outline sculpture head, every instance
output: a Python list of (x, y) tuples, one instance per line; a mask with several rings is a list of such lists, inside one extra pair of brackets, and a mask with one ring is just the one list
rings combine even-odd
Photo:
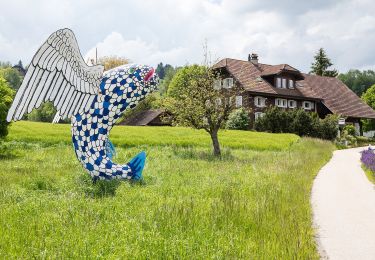
[(105, 101), (109, 102), (111, 106), (119, 107), (121, 112), (128, 107), (133, 108), (150, 93), (156, 90), (159, 80), (159, 79), (153, 68), (149, 66), (132, 64), (128, 65), (128, 64), (110, 70), (105, 72), (104, 73), (102, 81), (100, 85), (100, 94), (104, 95)]

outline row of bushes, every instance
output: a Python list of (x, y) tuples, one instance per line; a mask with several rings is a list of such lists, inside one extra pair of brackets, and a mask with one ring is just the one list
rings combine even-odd
[(275, 133), (294, 133), (300, 136), (309, 136), (329, 140), (333, 140), (337, 137), (338, 129), (338, 117), (335, 115), (328, 115), (325, 119), (320, 119), (316, 113), (307, 112), (302, 109), (290, 110), (284, 110), (277, 107), (269, 107), (263, 115), (255, 121), (254, 128), (258, 131), (265, 131)]

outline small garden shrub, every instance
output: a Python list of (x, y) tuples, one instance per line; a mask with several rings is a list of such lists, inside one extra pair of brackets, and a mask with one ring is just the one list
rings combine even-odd
[(263, 117), (257, 119), (254, 126), (257, 131), (263, 131), (275, 133), (294, 133), (300, 136), (309, 136), (328, 140), (332, 140), (336, 138), (338, 130), (337, 122), (338, 118), (336, 115), (329, 115), (324, 119), (320, 119), (316, 113), (307, 112), (302, 109), (290, 110), (284, 110), (277, 107), (269, 107), (266, 111)]
[(347, 131), (348, 134), (352, 136), (356, 136), (356, 130), (354, 126), (352, 125), (346, 125), (343, 130), (346, 131)]
[(247, 130), (249, 126), (249, 116), (245, 109), (242, 108), (234, 110), (229, 116), (226, 124), (226, 128), (232, 130)]

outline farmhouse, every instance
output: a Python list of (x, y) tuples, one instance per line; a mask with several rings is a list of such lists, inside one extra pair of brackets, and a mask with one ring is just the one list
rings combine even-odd
[(302, 73), (297, 69), (287, 64), (271, 65), (259, 63), (257, 54), (250, 54), (247, 60), (239, 60), (227, 58), (221, 60), (214, 65), (214, 69), (218, 71), (223, 78), (220, 82), (214, 83), (224, 88), (231, 88), (236, 84), (242, 90), (236, 97), (236, 107), (244, 107), (250, 111), (250, 118), (252, 122), (263, 115), (266, 108), (270, 106), (276, 106), (286, 109), (291, 109), (302, 108), (308, 111), (318, 112), (319, 117), (323, 118), (328, 114), (337, 114), (346, 119), (346, 123), (354, 124), (358, 133), (361, 129), (361, 124), (360, 119), (375, 119), (375, 111), (365, 103), (341, 81), (336, 78), (319, 76)]

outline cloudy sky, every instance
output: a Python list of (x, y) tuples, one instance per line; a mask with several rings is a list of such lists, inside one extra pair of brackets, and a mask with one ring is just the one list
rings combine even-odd
[(246, 59), (249, 52), (259, 53), (260, 62), (272, 64), (287, 63), (307, 73), (314, 54), (321, 47), (325, 48), (338, 71), (345, 72), (350, 68), (367, 69), (375, 69), (375, 2), (371, 0), (315, 0), (311, 1), (277, 0), (112, 0), (69, 0), (65, 1), (49, 0), (0, 0), (0, 60), (15, 63), (21, 59), (25, 64), (29, 63), (37, 49), (51, 33), (60, 28), (70, 27), (75, 33), (82, 52), (86, 58), (94, 55), (96, 46), (100, 55), (116, 55), (126, 57), (137, 63), (155, 65), (160, 62), (180, 65), (203, 62), (203, 45), (206, 40), (213, 60), (227, 57), (241, 59)]

